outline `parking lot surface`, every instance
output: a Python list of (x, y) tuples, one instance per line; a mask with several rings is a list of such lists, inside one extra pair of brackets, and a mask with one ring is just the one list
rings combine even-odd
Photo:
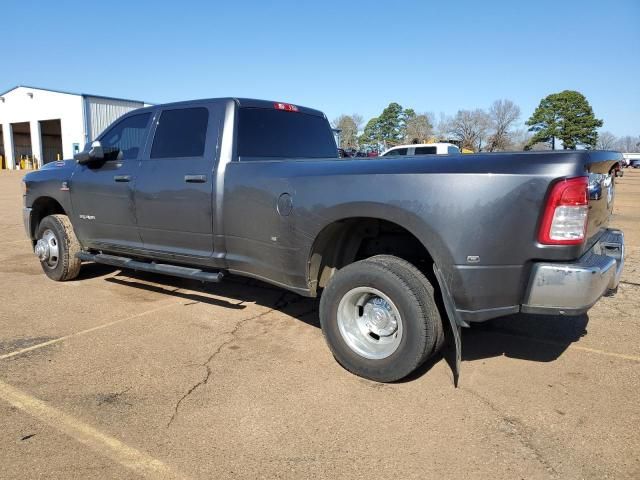
[(602, 479), (640, 478), (640, 171), (627, 170), (618, 183), (613, 225), (625, 231), (627, 247), (625, 272), (617, 296), (603, 299), (586, 315), (570, 318), (515, 315), (464, 330), (461, 386), (453, 388), (451, 369), (442, 357), (430, 362), (409, 380), (394, 384), (378, 384), (350, 375), (333, 360), (319, 329), (317, 302), (256, 281), (234, 277), (217, 286), (85, 264), (78, 280), (66, 283), (51, 282), (43, 273), (22, 228), (20, 172), (0, 172), (0, 327), (0, 478), (28, 478), (275, 478)]

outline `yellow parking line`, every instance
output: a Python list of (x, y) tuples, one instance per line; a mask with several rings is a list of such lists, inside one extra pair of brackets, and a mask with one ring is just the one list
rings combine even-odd
[(58, 343), (74, 337), (80, 336), (115, 325), (116, 324), (131, 320), (143, 316), (174, 306), (181, 302), (174, 301), (170, 304), (166, 305), (127, 317), (104, 324), (99, 325), (88, 329), (51, 340), (28, 347), (12, 352), (6, 354), (0, 355), (0, 360), (10, 358), (34, 350)]
[(63, 412), (28, 394), (17, 389), (10, 385), (0, 381), (0, 398), (12, 406), (26, 413), (81, 443), (97, 453), (108, 458), (146, 478), (159, 479), (178, 479), (186, 477), (178, 474), (165, 464), (147, 454), (127, 445), (115, 438), (101, 432), (89, 425)]
[(567, 344), (550, 340), (534, 338), (523, 335), (514, 334), (505, 332), (494, 331), (490, 333), (496, 333), (500, 335), (507, 336), (524, 340), (536, 342), (555, 346), (564, 347), (570, 350), (577, 350), (607, 356), (640, 362), (640, 356), (611, 352), (573, 344)]
[(578, 350), (614, 357), (635, 361), (640, 362), (640, 357), (632, 355), (616, 353), (582, 346), (578, 345), (569, 345), (569, 349), (573, 349)]

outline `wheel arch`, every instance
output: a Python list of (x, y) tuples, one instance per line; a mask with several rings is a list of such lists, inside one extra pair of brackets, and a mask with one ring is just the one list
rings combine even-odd
[(30, 235), (32, 239), (35, 238), (36, 232), (39, 225), (43, 218), (50, 215), (57, 214), (67, 215), (67, 213), (59, 201), (49, 196), (41, 196), (34, 201), (31, 208), (31, 215), (29, 224), (30, 226)]
[(336, 271), (353, 262), (379, 254), (391, 254), (411, 262), (428, 276), (432, 275), (433, 264), (443, 262), (439, 240), (428, 246), (422, 239), (426, 235), (416, 232), (416, 228), (379, 216), (351, 216), (332, 221), (323, 227), (315, 237), (308, 255), (307, 268), (307, 281), (312, 295), (316, 295), (318, 290), (324, 287)]

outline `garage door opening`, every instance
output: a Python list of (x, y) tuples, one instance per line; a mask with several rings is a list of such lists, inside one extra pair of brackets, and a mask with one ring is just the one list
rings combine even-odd
[(42, 149), (42, 163), (44, 164), (58, 160), (62, 160), (62, 147), (61, 124), (60, 119), (40, 121), (40, 125)]
[(18, 168), (27, 168), (32, 161), (32, 150), (30, 126), (29, 122), (24, 122), (20, 123), (15, 123), (11, 125), (13, 139), (15, 163)]

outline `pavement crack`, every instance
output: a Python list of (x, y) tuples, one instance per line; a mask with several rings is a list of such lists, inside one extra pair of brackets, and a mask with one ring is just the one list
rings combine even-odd
[(211, 377), (212, 373), (211, 362), (221, 353), (222, 349), (235, 341), (237, 333), (244, 324), (250, 321), (258, 319), (269, 314), (275, 310), (287, 306), (290, 302), (284, 301), (288, 292), (285, 292), (279, 296), (272, 307), (261, 313), (238, 321), (230, 332), (226, 334), (230, 337), (218, 346), (218, 347), (208, 358), (205, 362), (199, 365), (206, 369), (204, 377), (187, 390), (177, 402), (174, 407), (174, 410), (167, 424), (168, 429), (177, 417), (181, 405), (191, 394), (201, 387), (207, 384)]
[(469, 393), (490, 409), (497, 416), (507, 429), (508, 435), (514, 438), (526, 449), (531, 452), (534, 457), (549, 473), (554, 478), (559, 478), (559, 473), (535, 444), (532, 439), (532, 435), (528, 428), (518, 419), (505, 413), (501, 410), (492, 402), (477, 392), (466, 387), (459, 388)]

